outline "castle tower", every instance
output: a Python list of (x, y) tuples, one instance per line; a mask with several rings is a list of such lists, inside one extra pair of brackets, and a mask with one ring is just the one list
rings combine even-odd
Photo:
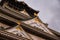
[[(48, 24), (47, 24), (41, 21), (41, 19), (37, 16), (39, 12), (39, 11), (35, 10), (28, 6), (25, 2), (22, 1), (21, 2), (18, 2), (17, 0), (3, 0), (0, 2), (0, 22), (1, 24), (0, 25), (4, 24), (4, 27), (5, 25), (7, 26), (8, 25), (8, 27), (7, 28), (9, 28), (12, 27), (12, 29), (9, 30), (9, 29), (5, 31), (12, 32), (14, 35), (15, 33), (12, 32), (12, 31), (9, 31), (12, 30), (15, 31), (16, 29), (15, 30), (16, 26), (19, 32), (21, 32), (21, 30), (19, 31), (19, 28), (21, 28), (23, 31), (22, 32), (25, 35), (25, 37), (27, 37), (28, 39), (33, 40), (33, 37), (32, 36), (34, 36), (34, 35), (40, 38), (40, 40), (59, 40), (59, 37), (60, 35), (52, 31), (51, 31), (51, 29), (48, 28)], [(17, 27), (18, 25), (19, 27)], [(32, 36), (29, 35), (32, 35)], [(17, 32), (17, 33), (19, 33)], [(7, 25), (6, 24), (7, 24)], [(6, 29), (6, 28), (5, 28)], [(13, 30), (14, 29), (14, 30)], [(21, 33), (20, 33), (21, 34)], [(59, 36), (58, 36), (59, 35)]]

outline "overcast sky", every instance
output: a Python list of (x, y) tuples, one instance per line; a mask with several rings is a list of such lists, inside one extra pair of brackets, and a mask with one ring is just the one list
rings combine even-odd
[(49, 24), (49, 27), (59, 32), (60, 32), (60, 0), (24, 0), (29, 6), (36, 10), (39, 10), (40, 11), (38, 15), (42, 21)]
[[(44, 23), (48, 23), (50, 28), (51, 28), (59, 32), (60, 32), (60, 0), (24, 0), (24, 2), (25, 2), (32, 8), (36, 10), (39, 10), (40, 11), (38, 15), (40, 18)], [(22, 0), (17, 0), (20, 1)]]

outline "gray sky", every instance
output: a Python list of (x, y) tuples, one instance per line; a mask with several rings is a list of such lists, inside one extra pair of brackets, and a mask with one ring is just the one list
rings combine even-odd
[(60, 32), (60, 0), (24, 0), (29, 6), (36, 10), (39, 10), (40, 11), (38, 16), (39, 16), (42, 21), (49, 24), (49, 27), (59, 32)]

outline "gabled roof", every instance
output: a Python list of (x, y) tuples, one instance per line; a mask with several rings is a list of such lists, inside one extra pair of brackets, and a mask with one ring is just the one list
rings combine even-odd
[[(20, 24), (21, 26), (26, 32), (33, 34), (33, 35), (37, 35), (38, 36), (46, 39), (49, 39), (49, 40), (59, 40), (59, 38), (56, 36), (49, 34), (39, 29), (32, 27), (33, 26), (28, 25), (20, 21), (21, 24)], [(0, 18), (2, 21), (4, 20), (8, 22), (10, 21), (17, 23), (15, 22), (16, 20), (14, 18), (12, 19), (12, 18), (9, 18), (9, 16), (6, 18), (6, 17), (2, 17), (0, 16), (1, 18)], [(15, 21), (12, 20), (15, 20)], [(3, 19), (3, 18), (5, 18)], [(18, 21), (18, 20), (17, 20)]]
[(31, 17), (35, 17), (34, 14), (34, 13), (38, 14), (40, 12), (38, 11), (37, 11), (28, 6), (25, 2), (22, 1), (20, 2), (13, 0), (5, 0), (7, 1), (3, 0), (1, 2), (1, 6), (2, 4), (3, 6), (4, 2), (8, 2), (10, 7), (14, 7), (13, 8), (18, 10), (21, 11), (25, 9)]
[(19, 14), (13, 12), (4, 8), (0, 6), (0, 12), (1, 12), (6, 15), (7, 15), (16, 19), (24, 21), (23, 20), (31, 19), (30, 18), (30, 17)]

